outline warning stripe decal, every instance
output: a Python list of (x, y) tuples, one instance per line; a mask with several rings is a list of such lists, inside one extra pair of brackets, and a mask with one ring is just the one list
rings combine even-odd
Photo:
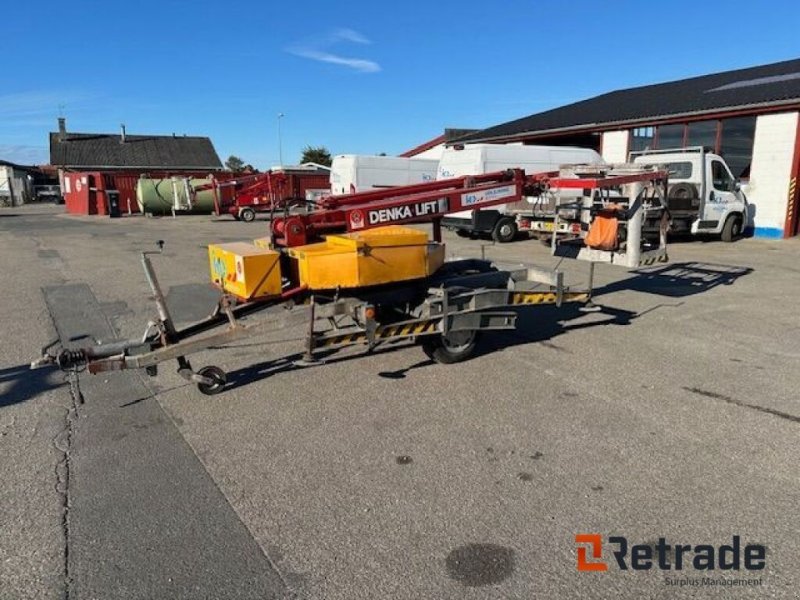
[[(378, 328), (374, 334), (375, 339), (385, 339), (395, 337), (404, 337), (435, 332), (439, 319), (428, 320), (417, 323), (411, 323), (403, 325), (391, 325)], [(351, 344), (356, 343), (363, 343), (367, 341), (367, 336), (365, 332), (355, 332), (355, 333), (336, 335), (315, 339), (315, 347), (322, 347)]]
[(784, 235), (791, 235), (794, 233), (790, 230), (794, 225), (794, 215), (795, 205), (798, 201), (795, 194), (796, 190), (796, 178), (792, 177), (790, 181), (787, 205), (787, 212), (785, 230)]
[(511, 303), (515, 305), (520, 304), (547, 304), (556, 302), (557, 296), (555, 292), (514, 292), (512, 294)]

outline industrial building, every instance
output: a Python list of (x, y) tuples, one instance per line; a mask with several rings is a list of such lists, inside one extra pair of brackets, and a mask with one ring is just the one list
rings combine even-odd
[(122, 125), (119, 134), (67, 132), (65, 118), (58, 118), (59, 131), (49, 134), (51, 165), (58, 168), (62, 192), (68, 213), (105, 215), (109, 213), (109, 197), (114, 193), (118, 194), (121, 211), (137, 212), (136, 183), (141, 176), (162, 177), (173, 175), (186, 175), (200, 177), (224, 170), (221, 161), (209, 137), (178, 135), (129, 135)]
[[(497, 125), (462, 137), (448, 143), (510, 143), (583, 146), (595, 149), (609, 162), (625, 162), (630, 151), (702, 146), (723, 156), (735, 176), (739, 177), (748, 200), (754, 207), (753, 221), (749, 225), (756, 236), (774, 238), (790, 237), (800, 234), (797, 179), (800, 174), (800, 138), (798, 134), (800, 103), (800, 58), (777, 63), (610, 92), (578, 102)], [(440, 137), (420, 147), (424, 151), (445, 141)], [(415, 148), (403, 156), (419, 155)]]

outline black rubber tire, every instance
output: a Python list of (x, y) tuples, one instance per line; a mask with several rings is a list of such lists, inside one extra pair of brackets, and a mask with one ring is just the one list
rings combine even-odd
[(233, 217), (236, 221), (240, 221), (241, 220), (239, 216), (237, 215), (232, 215)]
[(478, 338), (477, 331), (474, 330), (470, 332), (460, 332), (450, 335), (449, 340), (440, 335), (433, 335), (422, 338), (421, 345), (424, 353), (431, 359), (440, 364), (452, 364), (464, 361), (471, 357), (476, 347)]
[(499, 243), (507, 243), (513, 241), (518, 233), (516, 222), (513, 218), (507, 217), (502, 217), (497, 222), (492, 232), (492, 238)]
[(245, 222), (250, 222), (254, 221), (256, 217), (256, 213), (253, 209), (249, 208), (245, 208), (240, 211), (239, 216), (240, 219)]
[(198, 372), (199, 375), (210, 378), (215, 382), (212, 384), (197, 383), (198, 391), (205, 395), (214, 395), (220, 393), (224, 388), (227, 381), (226, 373), (218, 367), (214, 366), (207, 366), (202, 368)]
[(727, 242), (732, 242), (740, 237), (742, 233), (742, 219), (740, 215), (734, 215), (736, 214), (728, 216), (724, 224), (721, 234), (722, 241)]
[(474, 236), (473, 232), (463, 229), (456, 229), (455, 232), (457, 236), (463, 238), (472, 239)]

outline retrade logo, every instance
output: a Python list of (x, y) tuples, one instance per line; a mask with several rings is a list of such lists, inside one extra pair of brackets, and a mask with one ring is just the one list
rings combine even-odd
[(577, 570), (584, 572), (600, 572), (609, 570), (609, 564), (615, 564), (621, 570), (677, 570), (692, 569), (697, 571), (734, 570), (760, 571), (766, 568), (766, 547), (761, 544), (742, 544), (740, 536), (734, 535), (731, 543), (718, 546), (707, 544), (669, 544), (665, 537), (660, 537), (657, 543), (631, 545), (625, 536), (609, 536), (608, 541), (611, 547), (610, 558), (614, 560), (604, 561), (603, 548), (603, 538), (601, 534), (575, 534), (575, 540), (577, 547)]
[(605, 571), (609, 568), (605, 562), (590, 562), (587, 558), (587, 547), (583, 544), (588, 544), (591, 549), (591, 555), (594, 560), (601, 559), (602, 555), (602, 536), (598, 534), (576, 534), (575, 541), (579, 545), (577, 549), (577, 567), (579, 571)]

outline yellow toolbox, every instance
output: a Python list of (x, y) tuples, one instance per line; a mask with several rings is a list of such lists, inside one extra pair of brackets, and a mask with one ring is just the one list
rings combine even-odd
[(208, 246), (210, 270), (212, 282), (223, 290), (243, 300), (248, 300), (280, 295), (281, 289), (280, 254), (272, 250), (241, 242), (222, 244)]
[(395, 225), (354, 233), (327, 236), (324, 242), (287, 249), (288, 254), (296, 260), (299, 283), (310, 289), (326, 289), (363, 287), (422, 278), (430, 275), (440, 268), (444, 262), (444, 245), (429, 242), (427, 233), (416, 229)]

